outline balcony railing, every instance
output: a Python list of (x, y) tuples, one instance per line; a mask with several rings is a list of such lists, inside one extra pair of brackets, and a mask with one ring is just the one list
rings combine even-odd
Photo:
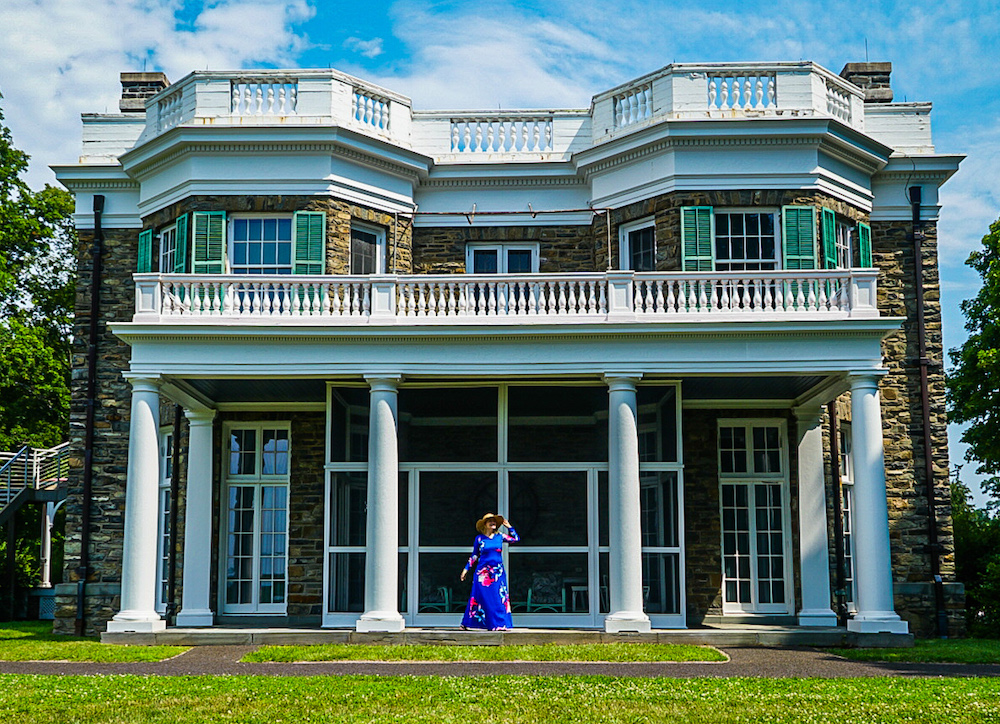
[(575, 274), (481, 275), (275, 276), (136, 274), (136, 323), (285, 323), (335, 325), (378, 324), (484, 324), (615, 323), (634, 321), (707, 321), (878, 318), (876, 306), (876, 270), (836, 270), (733, 273), (646, 273), (618, 272)]

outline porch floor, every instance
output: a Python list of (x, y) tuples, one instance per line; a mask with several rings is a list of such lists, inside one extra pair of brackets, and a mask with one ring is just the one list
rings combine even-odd
[(808, 627), (734, 624), (714, 624), (696, 628), (654, 630), (648, 633), (609, 634), (599, 630), (516, 628), (507, 632), (465, 631), (455, 628), (408, 628), (398, 633), (359, 633), (351, 629), (217, 627), (195, 628), (170, 628), (156, 633), (104, 632), (101, 637), (102, 643), (140, 645), (310, 645), (314, 644), (477, 645), (576, 644), (630, 642), (706, 645), (718, 647), (831, 647), (844, 646), (867, 647), (908, 647), (913, 645), (913, 634), (859, 634), (840, 627)]

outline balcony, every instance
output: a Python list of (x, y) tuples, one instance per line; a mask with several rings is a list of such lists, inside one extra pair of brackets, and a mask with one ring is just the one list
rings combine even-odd
[(482, 162), (489, 159), (558, 160), (617, 136), (663, 120), (687, 120), (821, 116), (836, 119), (862, 132), (864, 128), (863, 93), (859, 88), (812, 62), (760, 63), (674, 64), (593, 97), (590, 109), (514, 111), (413, 111), (409, 98), (334, 70), (228, 72), (196, 71), (148, 100), (146, 107), (146, 141), (177, 126), (342, 126), (437, 158), (458, 162)]
[(737, 273), (681, 272), (647, 273), (619, 272), (572, 274), (478, 275), (280, 276), (135, 274), (136, 293), (135, 323), (195, 325), (291, 325), (344, 327), (370, 325), (417, 326), (599, 324), (757, 321), (764, 322), (876, 319), (877, 270), (847, 270), (744, 272)]

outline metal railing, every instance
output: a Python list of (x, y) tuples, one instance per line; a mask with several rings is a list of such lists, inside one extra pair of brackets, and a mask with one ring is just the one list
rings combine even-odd
[(24, 446), (15, 453), (0, 453), (0, 511), (12, 501), (25, 489), (37, 490), (55, 488), (67, 481), (68, 471), (68, 442), (50, 449), (41, 449)]

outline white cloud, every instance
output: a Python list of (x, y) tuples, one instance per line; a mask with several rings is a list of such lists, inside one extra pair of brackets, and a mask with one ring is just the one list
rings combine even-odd
[(47, 168), (48, 164), (73, 162), (80, 153), (80, 112), (117, 112), (119, 94), (118, 73), (127, 70), (163, 70), (173, 81), (196, 69), (239, 68), (256, 65), (294, 66), (308, 41), (294, 30), (314, 13), (306, 0), (223, 0), (207, 3), (191, 24), (182, 25), (177, 19), (183, 4), (180, 0), (5, 0), (0, 5), (0, 91), (6, 119), (17, 145), (33, 157), (28, 182), (37, 187), (54, 180)]
[(368, 58), (374, 58), (383, 54), (383, 39), (379, 37), (373, 38), (367, 41), (357, 37), (351, 36), (344, 41), (343, 46)]

